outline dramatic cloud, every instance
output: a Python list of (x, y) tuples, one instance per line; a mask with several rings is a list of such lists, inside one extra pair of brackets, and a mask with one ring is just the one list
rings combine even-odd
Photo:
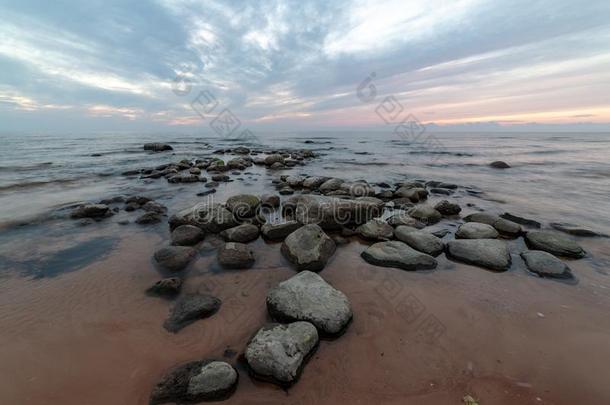
[[(267, 1), (263, 2), (229, 1), (159, 0), (155, 2), (93, 1), (25, 2), (0, 3), (0, 118), (3, 130), (159, 130), (165, 128), (209, 129), (208, 123), (226, 107), (247, 127), (283, 129), (341, 127), (353, 128), (386, 125), (374, 110), (385, 97), (393, 96), (405, 112), (428, 124), (447, 125), (481, 123), (519, 124), (535, 122), (545, 124), (610, 123), (610, 2), (603, 0), (584, 2), (571, 1), (399, 0), (383, 1), (361, 0), (326, 2)], [(376, 91), (369, 97), (356, 94), (359, 85), (362, 91)]]

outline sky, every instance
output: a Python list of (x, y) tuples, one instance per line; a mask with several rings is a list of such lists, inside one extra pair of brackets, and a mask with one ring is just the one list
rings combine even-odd
[(414, 121), (437, 128), (549, 128), (610, 130), (610, 1), (540, 0), (370, 1), (366, 0), (308, 1), (195, 1), (189, 0), (121, 1), (14, 1), (0, 0), (0, 131), (132, 131), (215, 130), (239, 123), (239, 130), (354, 129), (382, 128)]

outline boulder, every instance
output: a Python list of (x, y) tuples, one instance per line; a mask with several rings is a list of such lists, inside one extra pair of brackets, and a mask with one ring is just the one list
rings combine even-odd
[(176, 333), (185, 327), (198, 320), (207, 318), (217, 312), (221, 305), (221, 300), (213, 296), (205, 294), (187, 294), (180, 297), (176, 302), (168, 318), (163, 325), (165, 329), (172, 333)]
[(282, 155), (278, 154), (273, 154), (266, 156), (264, 160), (264, 164), (268, 166), (273, 166), (273, 165), (278, 163), (282, 165), (282, 167), (284, 162), (284, 158)]
[(324, 182), (328, 180), (328, 178), (326, 177), (312, 176), (306, 178), (303, 182), (303, 187), (305, 188), (312, 189), (316, 189), (320, 187)]
[(286, 323), (297, 321), (306, 321), (313, 324), (321, 335), (330, 336), (335, 336), (343, 332), (353, 317), (349, 300), (343, 293), (333, 287), (317, 274), (309, 271), (303, 271), (283, 282), (268, 292), (266, 300), (267, 308), (272, 318), (279, 322)]
[(433, 257), (415, 250), (404, 243), (399, 241), (388, 241), (386, 242), (378, 242), (367, 248), (361, 255), (365, 261), (374, 265), (386, 267), (393, 267), (411, 271), (420, 270), (433, 269), (437, 267), (437, 262)]
[(459, 226), (459, 227), (455, 235), (455, 239), (495, 239), (499, 237), (499, 234), (495, 228), (490, 225), (482, 223), (476, 222), (468, 222)]
[(320, 193), (321, 192), (325, 194), (329, 192), (339, 190), (341, 186), (344, 182), (342, 179), (336, 178), (332, 178), (327, 180), (319, 186)]
[(302, 187), (305, 177), (296, 175), (292, 176), (288, 176), (286, 179), (286, 183), (292, 188), (298, 188)]
[(167, 212), (167, 208), (161, 204), (157, 202), (153, 201), (148, 201), (141, 207), (144, 211), (157, 213), (158, 214), (164, 214)]
[(182, 284), (182, 280), (177, 277), (170, 277), (158, 281), (146, 290), (147, 293), (151, 295), (170, 297), (176, 296), (180, 291)]
[(319, 226), (314, 224), (309, 224), (301, 227), (287, 236), (281, 247), (281, 251), (286, 258), (299, 270), (303, 270), (320, 271), (325, 267), (326, 263), (336, 250), (336, 246), (333, 240), (327, 236)]
[(413, 207), (414, 205), (409, 198), (396, 198), (391, 201), (393, 208), (398, 209), (407, 210)]
[(270, 194), (264, 194), (261, 198), (261, 205), (264, 207), (276, 208), (279, 207), (280, 203), (280, 197), (276, 195)]
[(169, 247), (164, 247), (158, 250), (154, 253), (154, 260), (164, 269), (173, 272), (177, 272), (184, 269), (196, 255), (196, 251), (192, 247), (174, 246), (167, 246)]
[(445, 216), (449, 216), (458, 215), (461, 211), (461, 207), (457, 204), (451, 202), (447, 200), (443, 200), (436, 204), (434, 208), (438, 211), (443, 215)]
[(477, 222), (486, 224), (490, 225), (496, 229), (499, 233), (505, 236), (512, 237), (517, 237), (522, 234), (523, 231), (520, 225), (508, 220), (501, 218), (497, 216), (486, 213), (474, 213), (465, 217), (464, 220), (467, 222)]
[(359, 225), (364, 223), (373, 218), (380, 216), (383, 211), (383, 201), (370, 197), (361, 197), (354, 199), (343, 199), (324, 196), (302, 195), (290, 198), (285, 204), (285, 207), (293, 212), (296, 220), (304, 224), (318, 224), (324, 229), (333, 229), (337, 230), (346, 225)]
[(182, 404), (187, 403), (198, 403), (204, 401), (213, 401), (224, 400), (230, 397), (235, 390), (238, 382), (238, 373), (232, 366), (225, 362), (213, 360), (205, 360), (186, 363), (167, 373), (153, 389), (149, 402), (152, 405), (168, 403)]
[(423, 229), (427, 225), (419, 221), (405, 213), (399, 213), (395, 214), (387, 219), (388, 224), (394, 227), (399, 226), (407, 226), (419, 229)]
[(559, 259), (548, 252), (535, 250), (529, 250), (531, 251), (522, 252), (521, 255), (527, 267), (530, 271), (543, 277), (565, 279), (572, 279), (573, 276), (569, 267)]
[(255, 260), (253, 252), (248, 245), (243, 243), (229, 242), (219, 248), (218, 257), (218, 261), (223, 267), (233, 269), (242, 269), (249, 268), (254, 264)]
[(246, 194), (239, 195), (233, 196), (227, 200), (226, 205), (227, 209), (233, 213), (236, 218), (252, 217), (257, 213), (259, 208), (261, 204), (261, 200), (257, 196)]
[(243, 224), (236, 227), (230, 228), (223, 231), (219, 234), (225, 241), (232, 242), (246, 243), (254, 240), (258, 238), (259, 234), (259, 229), (256, 225), (250, 224)]
[(205, 238), (205, 234), (201, 228), (191, 225), (181, 225), (172, 231), (171, 235), (172, 245), (183, 246), (191, 246), (196, 244)]
[(424, 188), (414, 187), (413, 188), (409, 187), (405, 187), (403, 186), (394, 192), (395, 196), (408, 199), (412, 202), (418, 202), (426, 199), (428, 195), (428, 191)]
[(233, 149), (233, 153), (238, 154), (248, 154), (250, 153), (250, 149), (246, 147), (241, 146)]
[(268, 325), (260, 329), (250, 341), (247, 346), (244, 357), (250, 371), (254, 377), (262, 380), (272, 382), (286, 388), (292, 385), (297, 381), (306, 362), (317, 347), (319, 339), (316, 327), (309, 322), (295, 322), (287, 325), (275, 324)]
[(576, 242), (561, 234), (555, 232), (539, 231), (531, 231), (526, 234), (525, 239), (526, 243), (530, 249), (545, 251), (554, 255), (576, 258), (584, 257), (586, 253)]
[(435, 257), (441, 254), (444, 249), (444, 244), (441, 239), (433, 235), (432, 233), (406, 226), (399, 226), (395, 229), (394, 233), (397, 239), (405, 243), (414, 249), (432, 256)]
[(458, 261), (482, 267), (496, 271), (507, 271), (511, 264), (511, 257), (509, 251), (505, 242), (495, 239), (462, 239), (447, 242), (447, 256)]
[(199, 227), (205, 231), (211, 233), (217, 233), (221, 231), (238, 225), (232, 213), (221, 205), (217, 203), (206, 203), (198, 204), (190, 208), (181, 211), (171, 217), (169, 221), (171, 230), (178, 226), (187, 224)]
[(72, 211), (70, 215), (72, 219), (89, 218), (102, 218), (112, 214), (108, 206), (104, 204), (85, 204), (78, 207)]
[(267, 223), (261, 227), (261, 232), (264, 237), (271, 240), (281, 240), (285, 239), (288, 235), (295, 231), (303, 225), (297, 221), (293, 220), (282, 223), (274, 224)]
[(160, 152), (164, 151), (173, 150), (172, 146), (168, 144), (164, 143), (145, 143), (143, 147), (144, 150), (147, 150), (155, 152)]
[(344, 194), (356, 197), (373, 196), (375, 195), (375, 189), (367, 183), (363, 182), (343, 182), (337, 191), (342, 191)]
[(357, 229), (358, 234), (364, 239), (373, 240), (388, 240), (393, 238), (394, 231), (391, 225), (384, 221), (380, 219), (373, 219), (360, 226)]
[(422, 204), (411, 208), (408, 212), (409, 215), (423, 223), (428, 225), (436, 223), (440, 221), (442, 217), (441, 213), (431, 206), (426, 204)]

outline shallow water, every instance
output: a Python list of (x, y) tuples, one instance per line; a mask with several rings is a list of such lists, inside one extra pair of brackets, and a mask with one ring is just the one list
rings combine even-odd
[[(355, 317), (344, 336), (323, 342), (304, 370), (301, 380), (288, 392), (251, 379), (237, 360), (249, 337), (268, 320), (264, 303), (266, 290), (295, 273), (280, 254), (278, 243), (252, 242), (257, 261), (248, 271), (222, 271), (216, 262), (213, 238), (207, 238), (199, 249), (200, 257), (187, 271), (184, 291), (209, 291), (224, 301), (218, 315), (195, 323), (174, 336), (161, 327), (172, 303), (147, 296), (142, 292), (160, 277), (150, 256), (170, 238), (166, 223), (151, 226), (119, 225), (121, 219), (133, 220), (139, 214), (123, 212), (87, 227), (67, 219), (68, 207), (81, 200), (95, 201), (116, 195), (145, 194), (168, 206), (170, 214), (199, 200), (202, 184), (169, 184), (163, 179), (146, 181), (119, 175), (128, 170), (212, 154), (215, 149), (242, 144), (227, 139), (174, 136), (108, 135), (104, 137), (64, 136), (53, 138), (38, 136), (8, 137), (0, 159), (0, 346), (0, 404), (145, 404), (153, 384), (169, 369), (183, 362), (210, 357), (224, 358), (240, 369), (240, 385), (228, 403), (242, 404), (427, 403), (456, 404), (468, 393), (486, 404), (609, 404), (610, 390), (606, 383), (610, 357), (610, 244), (607, 238), (576, 238), (590, 254), (584, 259), (568, 262), (578, 282), (568, 283), (537, 278), (526, 271), (518, 254), (513, 253), (513, 267), (501, 274), (449, 261), (442, 254), (436, 271), (413, 273), (367, 265), (358, 255), (367, 246), (356, 238), (339, 249), (321, 275), (350, 297)], [(321, 158), (285, 173), (319, 174), (389, 182), (411, 179), (442, 180), (483, 192), (471, 195), (464, 187), (454, 196), (468, 213), (479, 208), (499, 213), (507, 211), (544, 222), (567, 222), (610, 234), (608, 191), (610, 187), (610, 134), (437, 134), (443, 148), (434, 152), (419, 150), (393, 134), (297, 133), (260, 137), (261, 143), (270, 147), (314, 148)], [(237, 192), (272, 192), (271, 179), (279, 175), (253, 166), (231, 183), (222, 184), (211, 198), (222, 201)], [(171, 141), (175, 153), (148, 154), (140, 149), (144, 141)], [(494, 160), (507, 160), (514, 168), (505, 171), (489, 169), (486, 164)], [(508, 241), (514, 253), (523, 248), (523, 240)], [(454, 230), (455, 222), (445, 221), (440, 225)]]

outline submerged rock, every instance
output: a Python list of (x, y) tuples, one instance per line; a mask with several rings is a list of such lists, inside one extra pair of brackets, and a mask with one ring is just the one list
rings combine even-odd
[(525, 218), (506, 212), (504, 214), (500, 215), (500, 217), (518, 224), (524, 225), (536, 228), (541, 228), (541, 223), (534, 220), (529, 219)]
[(576, 236), (589, 237), (593, 237), (604, 236), (593, 231), (579, 227), (567, 224), (559, 223), (550, 223), (550, 225), (553, 229), (572, 235)]
[(333, 287), (317, 274), (309, 271), (303, 271), (276, 286), (267, 295), (266, 303), (270, 315), (276, 320), (280, 322), (308, 321), (314, 325), (322, 335), (336, 335), (342, 333), (352, 318), (352, 312), (349, 300), (343, 293)]
[(147, 294), (153, 295), (169, 297), (173, 297), (179, 293), (182, 285), (182, 280), (177, 277), (173, 277), (169, 278), (166, 278), (158, 281), (146, 290)]
[(173, 150), (172, 146), (168, 144), (164, 143), (145, 143), (143, 147), (144, 150), (148, 150), (156, 152), (160, 152), (164, 151)]
[(220, 247), (218, 254), (218, 261), (223, 267), (233, 269), (243, 269), (252, 267), (255, 261), (253, 252), (248, 245), (241, 243), (229, 242)]
[(173, 230), (171, 234), (172, 245), (183, 246), (191, 246), (196, 244), (205, 238), (205, 234), (201, 228), (191, 225), (182, 225)]
[(286, 238), (290, 234), (300, 228), (302, 224), (295, 220), (282, 223), (274, 224), (267, 223), (261, 227), (261, 232), (265, 238), (273, 240), (281, 240)]
[(393, 267), (411, 271), (419, 270), (434, 269), (437, 265), (437, 261), (431, 256), (417, 251), (400, 241), (389, 241), (385, 242), (379, 242), (374, 244), (361, 253), (364, 260), (371, 264), (386, 267)]
[(394, 232), (397, 239), (405, 243), (416, 250), (435, 257), (441, 254), (444, 249), (444, 244), (441, 239), (429, 232), (420, 230), (406, 226), (398, 226)]
[(136, 223), (142, 225), (158, 223), (163, 219), (162, 215), (156, 212), (146, 212), (135, 220)]
[(394, 231), (391, 225), (380, 219), (373, 219), (358, 227), (357, 230), (358, 233), (362, 238), (372, 240), (388, 240), (393, 237)]
[(164, 247), (158, 250), (154, 253), (154, 258), (161, 267), (172, 272), (177, 272), (184, 269), (196, 255), (196, 251), (192, 247), (174, 246), (167, 246), (169, 247)]
[(243, 224), (236, 227), (230, 228), (225, 230), (220, 233), (220, 236), (226, 241), (234, 242), (245, 243), (252, 241), (258, 238), (259, 234), (259, 229), (256, 225), (250, 224)]
[(458, 215), (461, 211), (461, 207), (457, 204), (451, 202), (447, 200), (443, 200), (436, 204), (434, 208), (443, 215), (445, 216), (449, 216)]
[(517, 237), (523, 233), (523, 231), (520, 225), (513, 222), (488, 213), (480, 212), (482, 213), (474, 213), (467, 216), (463, 219), (467, 222), (477, 222), (490, 225), (496, 229), (501, 234), (505, 236), (513, 237)]
[(238, 380), (238, 373), (232, 366), (225, 362), (213, 360), (191, 362), (178, 367), (163, 377), (161, 381), (154, 387), (150, 399), (150, 405), (169, 403), (180, 404), (222, 400), (227, 399), (235, 390)]
[(308, 357), (312, 354), (318, 344), (319, 337), (315, 326), (308, 322), (296, 322), (286, 325), (274, 324), (268, 325), (260, 329), (247, 345), (244, 357), (253, 376), (259, 379), (277, 384), (284, 387), (289, 387), (297, 381)]
[(530, 250), (531, 251), (522, 252), (521, 255), (528, 269), (532, 272), (544, 277), (564, 279), (569, 279), (573, 278), (570, 268), (566, 264), (556, 257), (549, 253), (544, 251)]
[(584, 257), (586, 253), (576, 242), (561, 234), (555, 232), (537, 231), (531, 231), (526, 234), (525, 239), (527, 245), (532, 249), (545, 251), (555, 255), (576, 258)]
[(476, 222), (468, 222), (459, 226), (459, 227), (455, 235), (456, 239), (495, 239), (499, 237), (499, 233), (495, 228), (490, 225), (482, 223)]
[(170, 332), (175, 333), (194, 322), (198, 320), (207, 318), (217, 312), (221, 305), (221, 300), (213, 296), (205, 294), (186, 294), (179, 298), (171, 311), (169, 318), (164, 322), (164, 328)]
[(85, 204), (78, 207), (72, 211), (70, 215), (72, 219), (89, 218), (102, 218), (112, 214), (108, 206), (104, 204)]
[(502, 169), (512, 168), (511, 167), (508, 163), (507, 163), (503, 161), (495, 161), (489, 164), (489, 166), (493, 168)]
[(336, 246), (333, 240), (325, 234), (323, 230), (317, 225), (312, 224), (301, 227), (287, 236), (282, 244), (281, 251), (284, 256), (299, 270), (303, 270), (320, 271), (325, 267), (326, 263), (336, 250)]
[(447, 242), (447, 256), (455, 260), (470, 264), (475, 265), (497, 271), (507, 271), (511, 264), (511, 257), (509, 251), (505, 242), (495, 239), (462, 239)]
[(170, 228), (173, 229), (181, 225), (190, 225), (197, 226), (209, 233), (217, 233), (221, 231), (238, 225), (232, 213), (220, 204), (216, 203), (201, 203), (189, 208), (181, 211), (171, 216), (169, 220)]

